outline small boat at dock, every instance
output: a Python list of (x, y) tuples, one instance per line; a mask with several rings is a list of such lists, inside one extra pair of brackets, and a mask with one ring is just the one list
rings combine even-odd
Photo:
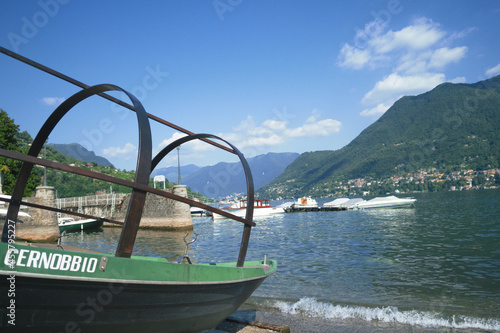
[(310, 197), (303, 197), (298, 199), (291, 205), (290, 210), (293, 211), (307, 211), (318, 210), (318, 204), (316, 200)]
[(326, 211), (331, 210), (344, 210), (353, 209), (359, 203), (364, 201), (363, 199), (359, 198), (351, 198), (353, 199), (345, 198), (339, 198), (329, 202), (325, 203), (321, 208), (321, 209)]
[(328, 202), (323, 204), (323, 207), (330, 207), (334, 208), (341, 207), (341, 205), (350, 200), (349, 198), (338, 198), (330, 202)]
[(86, 230), (92, 230), (101, 228), (103, 224), (103, 219), (84, 219), (76, 220), (73, 218), (67, 217), (62, 218), (58, 218), (58, 224), (60, 232), (66, 231), (68, 232)]
[(360, 202), (355, 204), (352, 208), (359, 209), (367, 209), (388, 208), (396, 208), (409, 207), (413, 206), (417, 199), (411, 198), (399, 198), (395, 196), (389, 196), (387, 197), (377, 197), (370, 200)]
[(200, 217), (205, 215), (205, 210), (197, 207), (190, 207), (190, 215), (193, 217)]
[[(278, 206), (271, 206), (271, 200), (267, 199), (254, 199), (254, 217), (258, 217), (276, 215), (285, 213), (285, 208)], [(241, 200), (223, 204), (220, 208), (236, 216), (243, 217), (246, 215), (247, 200)], [(214, 220), (222, 219), (227, 218), (218, 214), (212, 214)]]

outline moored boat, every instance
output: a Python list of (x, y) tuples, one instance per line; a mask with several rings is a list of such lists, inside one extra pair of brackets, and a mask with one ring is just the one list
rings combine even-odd
[(347, 209), (353, 209), (356, 205), (365, 201), (361, 198), (352, 198), (345, 202), (340, 205), (340, 207)]
[[(3, 279), (15, 287), (15, 327), (21, 332), (63, 332), (65, 327), (72, 327), (73, 332), (197, 332), (214, 327), (223, 319), (233, 313), (276, 268), (276, 263), (272, 261), (247, 261), (243, 267), (237, 267), (236, 263), (212, 264), (188, 264), (169, 262), (163, 258), (135, 257), (126, 259), (107, 254), (92, 252), (84, 252), (80, 249), (63, 246), (59, 249), (49, 245), (11, 245), (0, 242), (0, 273)], [(9, 319), (10, 308), (4, 307), (1, 311), (3, 319)], [(1, 291), (8, 296), (8, 285), (2, 280)], [(2, 327), (8, 327), (7, 321), (3, 321)]]
[(205, 210), (197, 207), (190, 207), (190, 215), (194, 217), (199, 217), (204, 215), (205, 214)]
[(395, 196), (390, 196), (386, 197), (377, 197), (370, 200), (360, 202), (355, 204), (352, 208), (359, 209), (366, 209), (387, 208), (392, 208), (409, 207), (415, 204), (416, 199), (412, 198), (399, 198)]
[(338, 198), (332, 201), (328, 202), (327, 202), (323, 204), (323, 207), (339, 208), (342, 207), (340, 206), (351, 199), (348, 198)]
[(328, 210), (344, 210), (353, 209), (358, 204), (362, 202), (364, 202), (364, 200), (360, 198), (351, 198), (353, 199), (345, 198), (339, 198), (329, 202), (325, 203), (322, 207), (323, 209)]
[(298, 199), (292, 204), (292, 208), (295, 209), (307, 208), (309, 209), (318, 207), (317, 201), (314, 199), (310, 197), (303, 197)]
[(65, 231), (69, 232), (74, 231), (89, 230), (98, 229), (102, 227), (103, 223), (103, 219), (84, 219), (76, 220), (73, 218), (67, 217), (62, 218), (58, 218), (58, 224), (60, 233), (61, 232)]
[[(116, 86), (107, 84), (89, 86), (79, 83), (83, 89), (60, 104), (42, 126), (26, 154), (0, 148), (0, 156), (23, 162), (9, 203), (0, 244), (0, 291), (4, 301), (0, 311), (0, 331), (33, 332), (39, 333), (46, 332), (198, 332), (211, 329), (236, 310), (266, 278), (277, 270), (276, 261), (267, 259), (246, 261), (246, 257), (251, 228), (257, 225), (253, 220), (254, 188), (250, 168), (242, 153), (229, 142), (211, 134), (194, 134), (177, 126), (174, 127), (188, 134), (166, 146), (153, 158), (149, 118), (171, 127), (175, 126), (158, 117), (146, 113), (140, 101), (130, 93)], [(23, 194), (35, 164), (132, 188), (124, 222), (101, 218), (107, 222), (123, 225), (115, 254), (103, 253), (57, 244), (17, 243), (15, 235), (20, 206), (24, 205), (70, 215), (85, 217), (81, 214), (23, 201)], [(126, 180), (38, 157), (45, 142), (58, 122), (76, 105), (87, 98), (96, 95), (109, 99), (135, 112), (139, 130), (137, 168), (133, 181)], [(188, 241), (184, 256), (175, 262), (169, 262), (165, 258), (132, 256), (147, 192), (233, 218), (244, 226), (237, 261), (225, 263), (193, 263), (187, 255)], [(167, 154), (181, 145), (194, 140), (201, 140), (236, 155), (242, 164), (246, 179), (248, 203), (244, 219), (221, 210), (175, 194), (148, 186), (151, 172)], [(0, 47), (0, 52), (61, 78), (69, 79), (62, 74)], [(132, 105), (107, 95), (108, 91), (123, 92), (131, 100)], [(79, 82), (71, 78), (70, 83)], [(223, 141), (223, 145), (212, 140)]]
[[(271, 206), (271, 200), (267, 199), (254, 199), (254, 217), (258, 217), (276, 215), (285, 213), (285, 208), (278, 206)], [(243, 217), (246, 215), (247, 200), (242, 200), (230, 203), (220, 207), (230, 213), (236, 216)], [(223, 219), (228, 218), (218, 214), (212, 214), (214, 220)]]
[[(19, 212), (18, 215), (18, 217), (29, 217), (27, 218), (31, 217), (30, 215), (24, 212)], [(8, 209), (0, 209), (0, 215), (2, 216), (6, 216), (8, 211), (6, 210)]]

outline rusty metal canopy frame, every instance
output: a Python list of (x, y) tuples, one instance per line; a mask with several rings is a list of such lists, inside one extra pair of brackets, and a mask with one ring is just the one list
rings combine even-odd
[[(0, 46), (0, 52), (29, 65), (78, 86), (84, 88), (67, 99), (55, 109), (41, 128), (34, 140), (27, 154), (14, 152), (0, 148), (0, 156), (22, 161), (23, 163), (12, 194), (11, 199), (0, 199), (4, 201), (10, 202), (3, 229), (1, 241), (8, 242), (8, 235), (9, 221), (16, 223), (20, 206), (25, 205), (74, 215), (100, 219), (109, 222), (123, 225), (115, 256), (129, 258), (131, 257), (142, 214), (147, 192), (175, 200), (210, 211), (243, 223), (244, 227), (237, 263), (237, 267), (243, 267), (249, 242), (251, 227), (256, 225), (253, 221), (254, 195), (254, 186), (250, 168), (242, 153), (234, 146), (223, 139), (211, 134), (195, 134), (169, 122), (146, 112), (139, 100), (133, 95), (118, 86), (110, 84), (101, 84), (93, 86), (89, 86)], [(139, 145), (135, 181), (129, 181), (37, 157), (50, 134), (61, 119), (75, 106), (82, 101), (94, 95), (100, 96), (136, 112), (139, 129)], [(180, 196), (153, 188), (148, 186), (150, 174), (162, 159), (170, 152), (178, 146), (191, 140), (201, 140), (237, 155), (243, 167), (247, 185), (247, 196), (248, 202), (245, 218), (238, 217), (220, 209)], [(25, 188), (34, 165), (39, 165), (133, 188), (124, 223), (88, 215), (76, 213), (42, 205), (33, 204), (22, 201)], [(188, 135), (177, 140), (166, 147), (152, 159), (152, 143), (149, 118)], [(107, 91), (120, 91), (126, 94), (132, 103), (131, 105), (105, 93)], [(224, 142), (227, 146), (222, 145), (209, 139), (215, 139)]]

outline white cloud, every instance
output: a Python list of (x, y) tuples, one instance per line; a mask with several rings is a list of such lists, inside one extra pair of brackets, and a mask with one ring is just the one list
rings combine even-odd
[(449, 82), (454, 83), (464, 83), (466, 82), (466, 78), (464, 77), (456, 77), (456, 78), (449, 80)]
[(327, 136), (333, 133), (340, 131), (341, 125), (339, 121), (332, 119), (326, 119), (315, 122), (306, 122), (303, 126), (291, 129), (289, 129), (284, 132), (285, 136), (290, 138), (301, 137)]
[(494, 76), (500, 74), (500, 62), (499, 64), (493, 67), (486, 70), (485, 74), (488, 76)]
[[(366, 116), (380, 116), (398, 99), (406, 95), (415, 95), (425, 92), (446, 81), (443, 71), (447, 65), (461, 61), (469, 49), (465, 46), (450, 47), (449, 43), (463, 37), (471, 32), (473, 28), (467, 29), (457, 33), (450, 33), (443, 30), (440, 25), (427, 18), (419, 18), (407, 26), (395, 31), (388, 29), (388, 25), (376, 20), (366, 24), (365, 28), (356, 32), (353, 45), (346, 43), (339, 52), (338, 63), (339, 67), (357, 70), (378, 68), (381, 72), (384, 68), (388, 69), (384, 77), (376, 83), (372, 89), (365, 94), (361, 101), (365, 108), (359, 115)], [(456, 77), (452, 82), (464, 82), (466, 78)]]
[(187, 136), (187, 134), (177, 132), (173, 132), (175, 133), (169, 138), (165, 139), (159, 143), (157, 148), (158, 152), (167, 146), (171, 143), (185, 136)]
[(456, 47), (452, 49), (445, 47), (435, 50), (430, 58), (428, 67), (431, 68), (441, 69), (450, 63), (454, 62), (455, 63), (462, 59), (465, 55), (468, 49), (465, 45), (461, 47)]
[(405, 95), (412, 95), (422, 93), (432, 89), (439, 84), (444, 82), (444, 74), (440, 73), (426, 73), (419, 75), (414, 75), (402, 76), (396, 73), (393, 73), (376, 83), (374, 88), (367, 93), (363, 98), (362, 102), (365, 104), (378, 104), (386, 102), (386, 105), (388, 100), (393, 102), (397, 99)]
[(403, 57), (409, 53), (424, 52), (435, 45), (447, 34), (439, 28), (439, 25), (426, 18), (421, 18), (414, 21), (413, 24), (396, 31), (385, 31), (387, 26), (376, 20), (366, 24), (365, 29), (356, 33), (354, 46), (347, 43), (341, 48), (338, 59), (338, 63), (340, 67), (349, 68), (359, 70), (367, 66), (371, 68), (393, 64), (394, 58)]
[(452, 32), (446, 40), (445, 42), (449, 43), (457, 39), (460, 39), (466, 37), (473, 32), (478, 30), (478, 28), (476, 27), (469, 27), (467, 28), (466, 28), (461, 31), (456, 32)]
[(385, 113), (388, 109), (390, 106), (383, 103), (381, 103), (376, 106), (372, 108), (368, 109), (364, 109), (360, 114), (361, 116), (372, 117), (378, 117)]
[(107, 158), (116, 158), (129, 159), (134, 156), (136, 155), (137, 150), (136, 146), (130, 143), (127, 143), (123, 148), (121, 147), (111, 147), (103, 149), (102, 152), (103, 156)]
[(438, 25), (425, 18), (421, 18), (414, 21), (413, 25), (408, 26), (398, 31), (389, 31), (382, 35), (377, 36), (370, 41), (370, 43), (376, 53), (386, 53), (402, 49), (405, 50), (426, 50), (440, 40), (445, 36), (445, 32), (441, 31)]
[(372, 56), (368, 50), (358, 49), (346, 43), (343, 47), (340, 52), (339, 61), (339, 66), (347, 68), (360, 69), (364, 67), (370, 60)]
[(45, 97), (41, 99), (41, 101), (42, 103), (48, 106), (57, 106), (62, 103), (65, 99), (66, 98), (60, 97)]
[[(193, 140), (181, 145), (181, 149), (194, 153), (198, 152), (207, 151), (215, 149), (213, 145), (204, 142), (200, 140)], [(183, 137), (187, 136), (187, 134), (178, 132), (174, 132), (170, 138), (165, 139), (161, 141), (153, 152), (153, 155), (155, 155), (160, 152), (160, 151), (171, 143)], [(222, 144), (224, 143), (220, 142)]]
[(258, 126), (250, 115), (238, 125), (234, 129), (232, 133), (219, 134), (220, 137), (226, 139), (240, 149), (244, 149), (249, 147), (270, 146), (274, 146), (285, 143), (290, 140), (300, 137), (310, 137), (327, 136), (340, 131), (342, 125), (339, 121), (332, 119), (319, 119), (320, 115), (318, 111), (314, 110), (311, 115), (305, 121), (303, 125), (293, 128), (289, 128), (287, 121), (282, 121), (270, 119), (264, 121)]
[[(231, 132), (214, 134), (227, 141), (249, 156), (256, 154), (265, 152), (266, 148), (288, 143), (298, 138), (323, 137), (339, 132), (341, 130), (342, 124), (338, 121), (330, 118), (322, 119), (320, 112), (313, 110), (305, 120), (301, 126), (295, 127), (290, 127), (289, 121), (296, 121), (299, 116), (288, 114), (276, 113), (276, 119), (266, 119), (260, 123), (256, 123), (253, 117), (249, 116), (244, 119), (233, 128)], [(199, 163), (200, 160), (204, 161), (212, 159), (216, 155), (220, 154), (220, 150), (216, 150), (212, 145), (198, 140), (194, 140), (182, 145), (180, 152), (181, 163)], [(186, 135), (182, 133), (176, 132), (172, 136), (161, 141), (154, 149), (153, 156), (169, 144)], [(164, 157), (160, 165), (177, 165), (177, 154), (174, 152)], [(216, 140), (212, 140), (223, 145), (226, 143)], [(223, 153), (224, 159), (229, 157)], [(280, 120), (285, 118), (288, 120)], [(230, 157), (234, 157), (230, 153)]]

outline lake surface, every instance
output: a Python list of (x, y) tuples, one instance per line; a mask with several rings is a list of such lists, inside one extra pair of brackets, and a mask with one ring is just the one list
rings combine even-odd
[[(444, 327), (469, 329), (500, 330), (500, 189), (475, 191), (413, 194), (417, 201), (414, 208), (353, 211), (292, 213), (268, 218), (256, 219), (257, 227), (253, 228), (247, 258), (251, 260), (270, 258), (278, 260), (278, 272), (266, 280), (253, 296), (251, 301), (260, 306), (276, 309), (282, 312), (326, 319), (351, 318), (369, 321), (374, 320), (432, 327)], [(212, 222), (211, 218), (193, 218), (194, 232), (199, 234), (197, 241), (192, 245), (189, 254), (194, 262), (211, 262), (236, 261), (243, 227), (241, 223), (228, 220)], [(134, 254), (167, 257), (173, 260), (184, 252), (183, 233), (175, 232), (141, 230), (138, 235)], [(114, 253), (120, 232), (119, 228), (105, 228), (103, 232), (67, 234), (62, 244), (71, 244), (109, 253)], [(334, 199), (318, 199), (319, 205)]]

